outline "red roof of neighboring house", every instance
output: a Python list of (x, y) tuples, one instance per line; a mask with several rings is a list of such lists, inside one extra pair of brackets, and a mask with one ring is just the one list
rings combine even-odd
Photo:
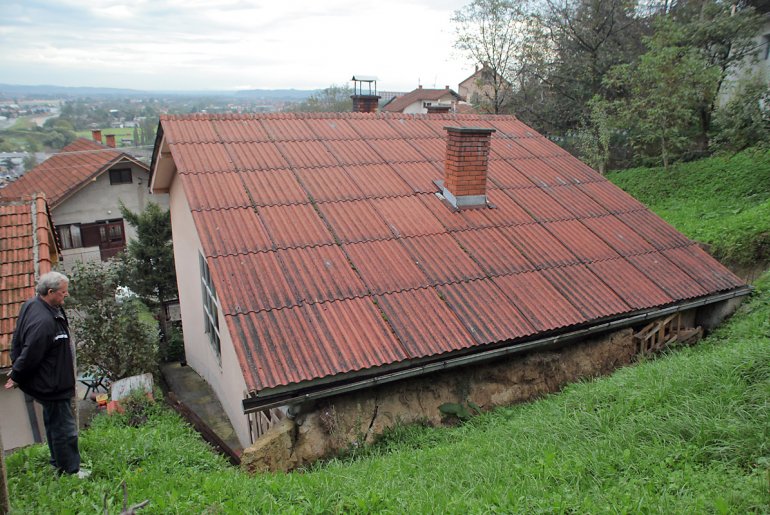
[(0, 190), (0, 198), (12, 198), (44, 192), (49, 202), (50, 207), (54, 208), (75, 192), (115, 164), (123, 160), (128, 160), (133, 163), (146, 168), (146, 166), (124, 153), (89, 139), (79, 138), (16, 180)]
[(437, 101), (447, 95), (451, 95), (456, 100), (461, 100), (460, 95), (450, 89), (425, 89), (420, 87), (404, 95), (396, 97), (382, 108), (382, 111), (386, 112), (399, 113), (415, 102), (424, 101)]
[[(152, 181), (158, 191), (169, 186), (175, 169), (186, 195), (247, 386), (253, 393), (284, 386), (301, 387), (311, 382), (369, 369), (384, 370), (387, 365), (403, 366), (504, 342), (511, 344), (580, 325), (587, 325), (740, 287), (742, 281), (621, 189), (512, 116), (295, 113), (290, 114), (163, 116)], [(434, 181), (441, 178), (446, 149), (445, 126), (494, 127), (489, 158), (488, 200), (496, 207), (453, 211), (437, 196)]]
[(10, 367), (10, 346), (17, 315), (22, 304), (35, 294), (34, 289), (37, 277), (51, 270), (52, 264), (52, 256), (57, 256), (56, 245), (51, 230), (46, 202), (42, 194), (31, 200), (0, 201), (0, 368)]

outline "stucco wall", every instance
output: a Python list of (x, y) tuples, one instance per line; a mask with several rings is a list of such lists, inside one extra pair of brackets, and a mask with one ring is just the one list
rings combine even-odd
[(423, 105), (424, 102), (429, 102), (433, 105), (451, 105), (455, 99), (454, 95), (448, 94), (443, 96), (438, 100), (421, 100), (413, 103), (406, 107), (403, 111), (403, 113), (408, 114), (423, 114), (427, 113), (427, 109)]
[(219, 323), (221, 354), (221, 363), (216, 355), (205, 332), (202, 299), (202, 289), (200, 277), (199, 254), (202, 248), (184, 192), (181, 181), (175, 178), (171, 185), (170, 192), (171, 217), (174, 240), (174, 252), (187, 363), (203, 378), (208, 382), (218, 397), (243, 447), (250, 445), (250, 440), (247, 417), (243, 413), (241, 401), (246, 389), (245, 383), (220, 306), (218, 306), (220, 315)]

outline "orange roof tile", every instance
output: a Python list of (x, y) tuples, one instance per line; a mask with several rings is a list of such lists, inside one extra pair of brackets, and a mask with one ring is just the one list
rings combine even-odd
[[(502, 342), (517, 343), (547, 332), (582, 326), (740, 287), (740, 280), (639, 203), (578, 160), (513, 117), (484, 115), (420, 115), (341, 113), (282, 113), (278, 114), (166, 116), (161, 117), (161, 144), (168, 144), (183, 185), (249, 391), (258, 392), (281, 387), (300, 388), (313, 381), (335, 379), (348, 373), (406, 363)], [(447, 206), (433, 181), (443, 179), (444, 126), (492, 127), (487, 196), (493, 207), (456, 211)]]
[(0, 368), (10, 367), (10, 346), (18, 312), (24, 302), (35, 295), (34, 289), (37, 277), (51, 270), (58, 253), (54, 237), (51, 229), (48, 211), (44, 196), (38, 195), (31, 199), (6, 200), (0, 201)]
[(50, 207), (54, 208), (75, 192), (115, 164), (125, 160), (142, 167), (147, 167), (126, 154), (91, 140), (79, 138), (4, 188), (0, 189), (0, 199), (34, 195), (40, 192), (44, 193)]

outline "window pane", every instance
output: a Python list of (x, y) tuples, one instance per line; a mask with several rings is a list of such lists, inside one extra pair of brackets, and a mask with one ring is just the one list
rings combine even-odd
[(78, 248), (83, 246), (81, 236), (80, 230), (80, 226), (76, 224), (69, 226), (72, 246)]

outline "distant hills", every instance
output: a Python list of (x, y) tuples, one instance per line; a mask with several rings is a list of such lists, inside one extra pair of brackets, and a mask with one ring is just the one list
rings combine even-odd
[(50, 85), (22, 85), (0, 84), (0, 99), (10, 99), (16, 97), (50, 98), (73, 97), (101, 97), (114, 96), (143, 98), (155, 96), (162, 97), (168, 96), (187, 97), (225, 97), (255, 100), (259, 99), (272, 100), (303, 100), (320, 90), (276, 89), (259, 89), (235, 91), (200, 90), (196, 91), (152, 90), (142, 90), (123, 88), (73, 87)]

